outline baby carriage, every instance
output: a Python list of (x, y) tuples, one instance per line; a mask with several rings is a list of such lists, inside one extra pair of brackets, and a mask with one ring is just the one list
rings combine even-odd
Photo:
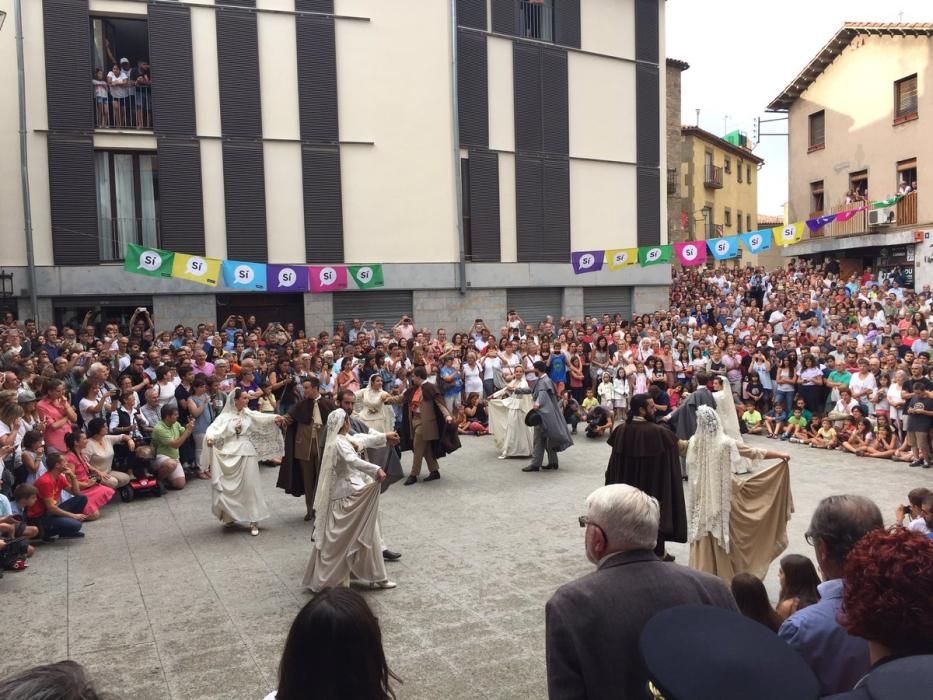
[(148, 496), (161, 497), (166, 491), (165, 486), (156, 478), (150, 475), (149, 470), (155, 455), (154, 450), (150, 445), (141, 445), (136, 448), (135, 452), (127, 456), (124, 466), (131, 475), (131, 482), (119, 489), (120, 498), (124, 502), (130, 502), (137, 496)]

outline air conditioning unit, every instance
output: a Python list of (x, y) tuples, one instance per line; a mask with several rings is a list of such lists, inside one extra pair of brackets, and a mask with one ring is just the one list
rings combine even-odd
[(892, 207), (884, 207), (886, 208), (873, 209), (869, 211), (869, 226), (884, 226), (896, 224), (896, 208)]

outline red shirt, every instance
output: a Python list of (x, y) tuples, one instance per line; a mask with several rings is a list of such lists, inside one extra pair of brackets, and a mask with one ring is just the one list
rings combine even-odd
[(70, 485), (69, 481), (63, 474), (59, 474), (56, 480), (51, 472), (47, 472), (35, 481), (34, 485), (38, 492), (38, 497), (35, 504), (26, 511), (27, 518), (37, 518), (43, 516), (46, 512), (45, 499), (52, 498), (56, 504), (58, 503), (63, 489), (68, 489)]

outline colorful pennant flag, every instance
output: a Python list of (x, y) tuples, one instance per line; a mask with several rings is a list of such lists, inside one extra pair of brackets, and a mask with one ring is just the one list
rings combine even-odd
[(222, 275), (224, 283), (228, 288), (235, 289), (266, 290), (266, 265), (261, 263), (255, 263), (231, 260), (224, 260), (222, 264)]
[(124, 271), (156, 277), (171, 278), (172, 272), (174, 253), (154, 248), (143, 247), (132, 243), (128, 243), (125, 255), (124, 266)]
[(293, 266), (285, 265), (271, 265), (266, 265), (266, 289), (271, 292), (308, 292), (308, 272), (306, 267), (298, 265)]
[(764, 229), (759, 231), (743, 233), (739, 235), (739, 240), (751, 254), (757, 254), (772, 248), (773, 240), (773, 233), (772, 229)]
[(316, 293), (337, 291), (346, 288), (348, 283), (347, 274), (347, 268), (344, 266), (311, 266), (307, 268), (310, 281), (310, 290)]
[(687, 242), (679, 242), (674, 244), (674, 250), (682, 266), (693, 266), (705, 264), (707, 256), (707, 246), (702, 242), (689, 241)]
[(717, 261), (732, 259), (738, 256), (739, 251), (738, 244), (738, 236), (729, 236), (707, 240), (707, 244), (709, 251)]
[(805, 224), (801, 221), (781, 227), (774, 227), (772, 230), (775, 242), (779, 246), (786, 246), (794, 244), (801, 240)]
[(380, 287), (384, 287), (383, 266), (378, 264), (376, 265), (348, 266), (349, 275), (359, 289), (367, 289)]
[(605, 255), (609, 270), (613, 271), (623, 269), (635, 265), (638, 261), (638, 248), (628, 248), (624, 249), (606, 250)]
[(672, 245), (661, 245), (659, 246), (642, 247), (638, 249), (638, 260), (640, 265), (645, 266), (666, 263), (670, 263), (673, 251)]
[(182, 253), (175, 253), (172, 269), (172, 278), (185, 279), (209, 286), (216, 287), (220, 274), (221, 260)]
[(601, 270), (604, 256), (604, 251), (600, 250), (595, 250), (591, 251), (583, 251), (573, 252), (571, 256), (571, 261), (575, 274), (581, 274), (595, 272)]
[(806, 224), (810, 231), (815, 233), (822, 228), (832, 222), (837, 218), (837, 214), (828, 214), (822, 216), (807, 220)]
[(905, 196), (903, 195), (896, 195), (885, 200), (873, 202), (871, 204), (871, 209), (877, 209), (894, 206)]
[(836, 221), (842, 223), (846, 222), (853, 218), (856, 214), (867, 210), (868, 209), (867, 205), (855, 208), (836, 213)]

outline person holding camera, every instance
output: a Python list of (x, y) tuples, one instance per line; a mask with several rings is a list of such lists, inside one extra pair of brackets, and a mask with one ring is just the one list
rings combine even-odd
[(896, 509), (896, 527), (905, 527), (910, 530), (929, 535), (931, 531), (930, 524), (933, 520), (933, 501), (926, 503), (929, 499), (933, 498), (933, 492), (929, 488), (921, 487), (910, 490), (908, 494), (908, 505), (898, 505)]

